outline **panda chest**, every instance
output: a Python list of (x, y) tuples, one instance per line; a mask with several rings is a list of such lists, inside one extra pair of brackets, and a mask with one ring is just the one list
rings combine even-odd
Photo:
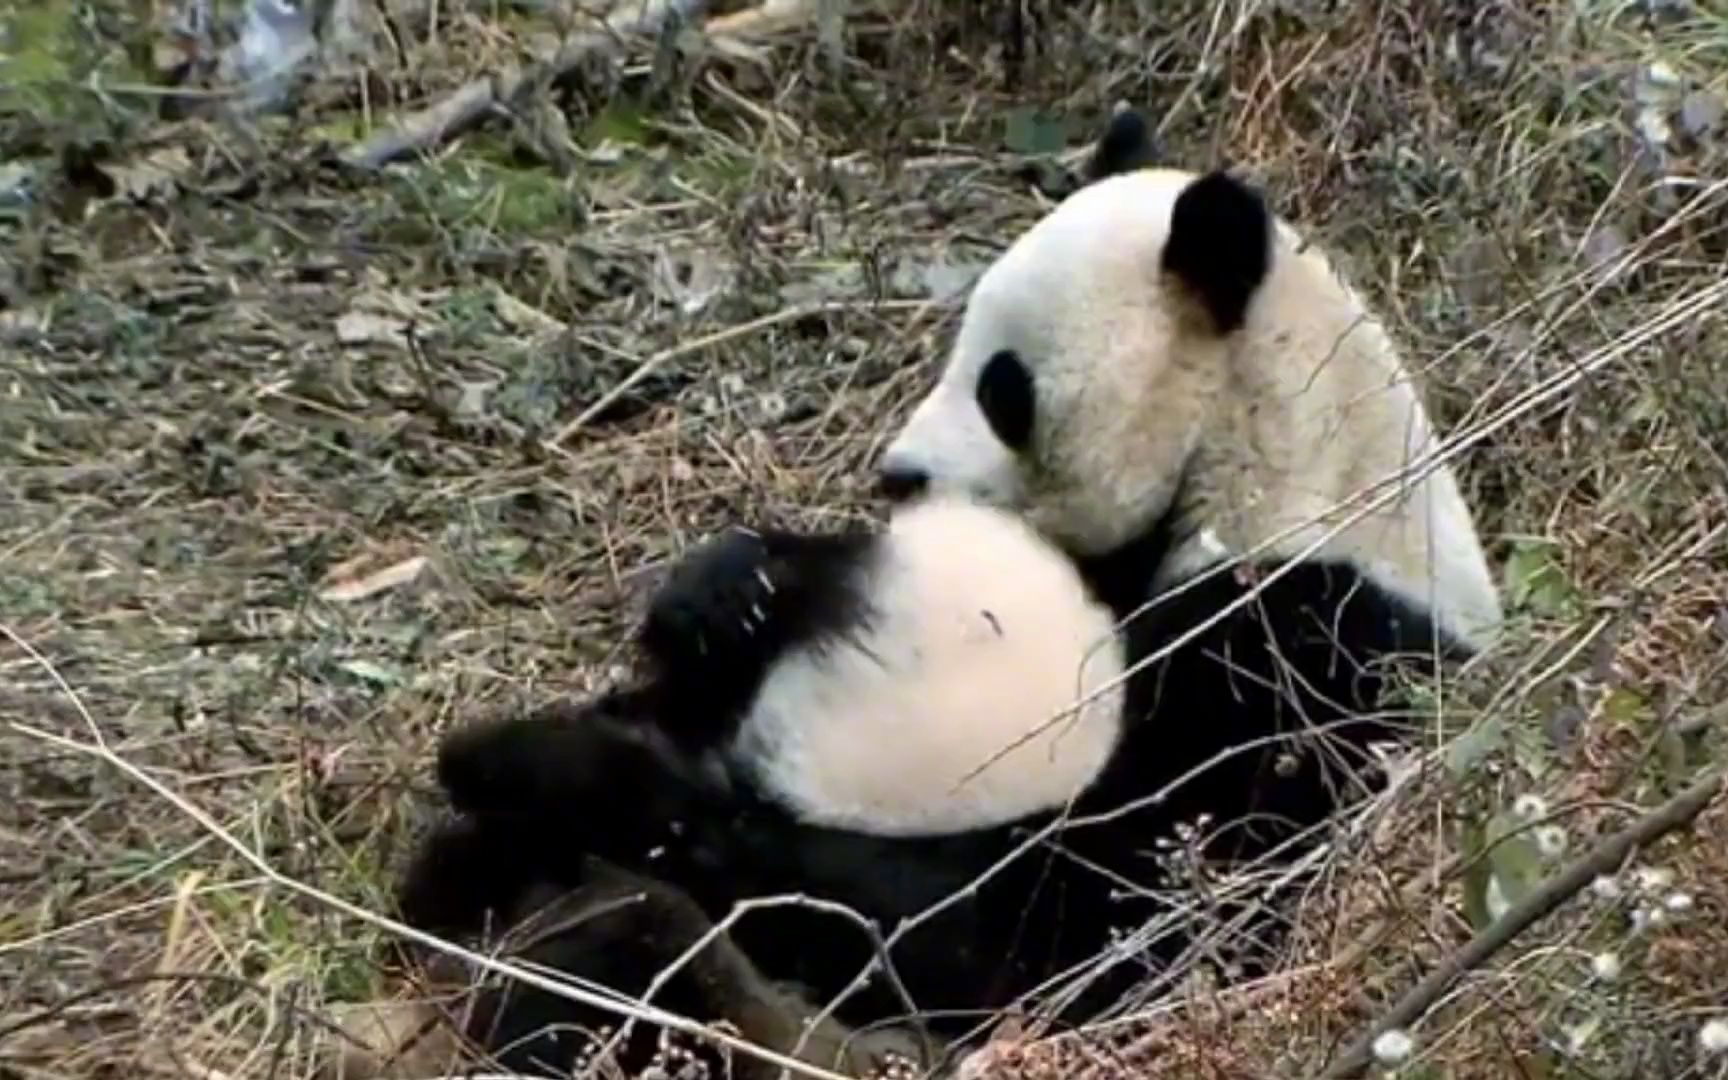
[(945, 835), (1008, 823), (1066, 803), (1103, 771), (1119, 734), (1120, 691), (1108, 686), (1076, 710), (1075, 699), (1089, 686), (1076, 673), (1081, 650), (1052, 646), (1033, 619), (1008, 620), (1002, 613), (981, 610), (943, 619), (926, 618), (898, 631), (823, 643), (784, 657), (766, 677), (730, 749), (730, 763), (750, 784), (804, 822), (886, 836)]

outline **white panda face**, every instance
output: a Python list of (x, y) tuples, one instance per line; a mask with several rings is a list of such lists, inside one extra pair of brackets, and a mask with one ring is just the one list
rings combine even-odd
[(978, 281), (940, 381), (910, 417), (881, 460), (882, 488), (892, 498), (953, 492), (1014, 510), (1078, 553), (1101, 554), (1131, 539), (1165, 509), (1226, 373), (1225, 349), (1266, 269), (1270, 221), (1257, 197), (1231, 179), (1163, 169), (1138, 169), (1098, 180), (1073, 194), (1019, 239)]

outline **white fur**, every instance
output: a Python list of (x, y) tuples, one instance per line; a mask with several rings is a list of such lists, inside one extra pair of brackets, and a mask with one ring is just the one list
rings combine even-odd
[(867, 591), (875, 616), (854, 638), (792, 653), (773, 666), (733, 749), (734, 758), (759, 771), (753, 778), (812, 823), (897, 836), (943, 834), (996, 824), (1061, 805), (1084, 788), (1109, 760), (1120, 734), (1123, 690), (1117, 684), (1074, 711), (1073, 704), (1122, 674), (1125, 662), (1109, 610), (1091, 600), (1070, 561), (1017, 517), (980, 505), (942, 499), (920, 503), (897, 514), (874, 552)]
[[(1076, 192), (1030, 229), (981, 277), (969, 302), (945, 372), (887, 451), (884, 465), (924, 469), (935, 493), (958, 491), (1026, 514), (1040, 529), (1079, 553), (1103, 553), (1132, 538), (1165, 510), (1184, 464), (1209, 536), (1174, 554), (1166, 578), (1192, 572), (1217, 558), (1203, 543), (1245, 554), (1293, 525), (1301, 528), (1260, 554), (1298, 553), (1364, 501), (1338, 508), (1436, 449), (1430, 422), (1388, 335), (1322, 255), (1279, 221), (1268, 277), (1250, 304), (1243, 330), (1221, 338), (1196, 317), (1192, 300), (1164, 280), (1159, 264), (1175, 201), (1194, 174), (1152, 168), (1106, 179)], [(1450, 469), (1402, 483), (1400, 495), (1328, 540), (1316, 554), (1348, 558), (1380, 584), (1433, 611), (1446, 628), (1479, 645), (1501, 619), (1501, 608), (1470, 513)], [(994, 437), (974, 399), (978, 372), (1001, 349), (1014, 349), (1034, 374), (1037, 398), (1033, 473)]]

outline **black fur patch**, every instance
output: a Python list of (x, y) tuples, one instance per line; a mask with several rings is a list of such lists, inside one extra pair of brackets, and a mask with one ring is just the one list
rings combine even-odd
[(541, 871), (535, 861), (542, 853), (518, 848), (512, 834), (488, 829), (476, 818), (457, 815), (437, 824), (421, 839), (396, 888), (396, 905), (408, 925), (442, 936), (460, 937), (500, 930), (497, 920), (513, 918), (519, 901)]
[(1322, 760), (1340, 753), (1360, 768), (1367, 741), (1399, 737), (1398, 717), (1384, 711), (1394, 662), (1432, 668), (1437, 648), (1442, 659), (1459, 659), (1467, 650), (1424, 613), (1378, 585), (1348, 563), (1312, 560), (1289, 565), (1275, 561), (1254, 562), (1189, 581), (1135, 615), (1151, 595), (1143, 585), (1138, 597), (1118, 585), (1111, 605), (1127, 623), (1130, 656), (1146, 657), (1247, 599), (1130, 683), (1130, 711), (1158, 721), (1135, 729), (1103, 787), (1116, 785), (1125, 798), (1144, 787), (1154, 772), (1171, 779), (1210, 760), (1222, 750), (1268, 736), (1284, 735), (1290, 743), (1259, 747), (1210, 766), (1164, 803), (1160, 812), (1178, 817), (1206, 810), (1265, 815), (1252, 838), (1233, 835), (1218, 853), (1237, 857), (1262, 853), (1273, 842), (1321, 821), (1336, 807), (1337, 764)]
[(1158, 164), (1164, 154), (1147, 120), (1139, 111), (1129, 109), (1114, 113), (1083, 169), (1082, 178), (1084, 183), (1091, 183), (1105, 178)]
[(1162, 256), (1162, 267), (1182, 281), (1206, 309), (1220, 334), (1231, 333), (1243, 324), (1248, 303), (1269, 269), (1272, 219), (1259, 193), (1223, 172), (1217, 170), (1194, 181), (1179, 195), (1173, 210), (1169, 238)]
[(651, 600), (637, 640), (652, 667), (660, 698), (656, 720), (675, 738), (689, 746), (713, 745), (731, 735), (734, 721), (747, 710), (769, 665), (793, 646), (830, 640), (863, 626), (869, 617), (864, 574), (875, 534), (863, 530), (810, 534), (765, 528), (731, 530), (706, 542), (680, 560)]
[[(604, 854), (616, 851), (630, 856), (660, 840), (661, 828), (699, 810), (708, 794), (707, 786), (688, 757), (678, 751), (661, 727), (662, 697), (653, 688), (616, 689), (581, 705), (562, 702), (529, 713), (472, 724), (448, 734), (438, 749), (437, 779), (456, 809), (533, 833), (555, 820), (559, 840)], [(617, 797), (620, 791), (634, 791), (629, 799)]]
[(1036, 416), (1036, 398), (1033, 380), (1025, 364), (1017, 354), (1010, 350), (1001, 350), (992, 356), (979, 374), (975, 390), (977, 404), (997, 438), (1006, 446), (1016, 451), (1022, 451), (1030, 444)]

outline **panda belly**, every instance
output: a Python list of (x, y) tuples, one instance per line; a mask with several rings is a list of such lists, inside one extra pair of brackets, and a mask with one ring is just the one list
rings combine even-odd
[(1122, 722), (1122, 647), (1110, 609), (1093, 598), (1075, 562), (1013, 515), (962, 501), (936, 500), (897, 513), (884, 531), (843, 544), (774, 530), (730, 535), (689, 557), (650, 605), (649, 635), (666, 704), (654, 722), (727, 772), (746, 794), (779, 805), (800, 823), (890, 837), (937, 836), (996, 826), (1063, 805), (1095, 779), (1115, 753)]

